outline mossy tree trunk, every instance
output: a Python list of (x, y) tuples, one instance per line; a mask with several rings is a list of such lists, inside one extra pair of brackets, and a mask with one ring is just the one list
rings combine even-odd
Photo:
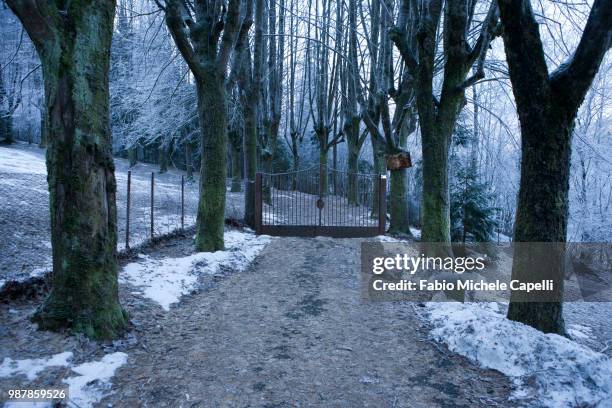
[[(514, 242), (545, 242), (562, 243), (566, 240), (568, 216), (568, 200), (572, 134), (576, 115), (610, 45), (612, 18), (612, 0), (595, 0), (580, 41), (571, 58), (554, 72), (549, 74), (536, 20), (528, 0), (504, 0), (499, 2), (501, 19), (504, 27), (503, 36), (506, 55), (521, 128), (522, 144), (521, 173), (514, 237)], [(527, 324), (542, 331), (561, 334), (565, 333), (562, 302), (516, 302), (518, 295), (512, 294), (507, 318)], [(518, 245), (515, 249), (512, 278), (528, 282), (538, 278), (532, 267), (522, 262), (524, 246)], [(552, 251), (548, 256), (547, 263), (555, 275), (555, 285), (558, 297), (562, 295), (565, 272), (563, 252)]]
[(197, 217), (196, 248), (200, 251), (212, 251), (221, 250), (225, 247), (223, 242), (226, 184), (227, 130), (227, 103), (224, 79), (214, 70), (197, 83), (198, 103), (198, 110), (202, 132), (202, 151), (200, 185), (200, 196)]
[(47, 299), (37, 312), (35, 318), (41, 328), (54, 329), (69, 327), (75, 332), (81, 332), (92, 338), (112, 338), (122, 332), (127, 322), (126, 314), (119, 304), (118, 294), (116, 248), (116, 186), (110, 140), (108, 72), (115, 5), (114, 1), (90, 1), (70, 3), (66, 9), (61, 9), (53, 2), (37, 1), (34, 8), (30, 2), (14, 0), (7, 2), (23, 23), (38, 51), (43, 67), (47, 117), (47, 164), (50, 200), (53, 264), (52, 289)]
[[(440, 0), (432, 0), (426, 4), (424, 10), (414, 10), (417, 4), (408, 0), (402, 0), (397, 25), (390, 31), (389, 36), (399, 51), (409, 73), (415, 80), (414, 86), (422, 140), (423, 173), (422, 242), (450, 242), (450, 212), (448, 182), (448, 167), (449, 147), (456, 120), (464, 102), (465, 89), (484, 77), (484, 60), (491, 41), (497, 33), (498, 10), (496, 1), (491, 2), (487, 15), (481, 26), (477, 40), (471, 46), (468, 35), (472, 29), (474, 8), (461, 1), (444, 2)], [(438, 50), (440, 25), (442, 30), (444, 59), (441, 92), (439, 96), (434, 95), (434, 79), (437, 66), (435, 60)], [(475, 63), (477, 67), (476, 74), (468, 78), (467, 74)]]
[(200, 251), (215, 251), (224, 249), (224, 228), (226, 180), (227, 142), (227, 106), (226, 73), (228, 64), (240, 26), (240, 0), (230, 0), (226, 3), (213, 0), (195, 0), (193, 7), (188, 7), (186, 3), (179, 0), (167, 0), (163, 9), (166, 16), (166, 23), (177, 47), (195, 78), (201, 134), (202, 156), (200, 174), (200, 194), (198, 207), (196, 231), (196, 249)]

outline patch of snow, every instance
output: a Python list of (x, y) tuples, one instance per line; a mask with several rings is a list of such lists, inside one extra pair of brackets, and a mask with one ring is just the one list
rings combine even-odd
[(384, 242), (403, 242), (403, 241), (397, 238), (385, 235), (379, 235), (375, 237), (374, 237), (377, 241)]
[(225, 251), (195, 253), (186, 257), (154, 259), (145, 255), (139, 257), (139, 261), (126, 265), (120, 277), (120, 282), (127, 282), (141, 289), (144, 296), (158, 303), (164, 310), (168, 311), (171, 305), (179, 301), (180, 297), (195, 289), (199, 275), (214, 274), (223, 266), (239, 271), (244, 270), (269, 242), (271, 238), (263, 235), (259, 236), (234, 230), (225, 231)]
[(579, 339), (587, 339), (591, 338), (592, 333), (592, 329), (589, 327), (578, 324), (570, 324), (566, 329), (568, 333), (572, 338)]
[(122, 352), (115, 352), (104, 356), (100, 361), (87, 362), (74, 367), (71, 369), (79, 375), (62, 380), (69, 386), (69, 396), (72, 402), (81, 407), (91, 407), (109, 393), (111, 386), (110, 380), (117, 369), (127, 362), (127, 354)]
[(410, 227), (409, 228), (412, 234), (416, 239), (420, 239), (421, 237), (421, 230), (416, 228)]
[(68, 359), (72, 358), (73, 354), (72, 352), (62, 352), (49, 357), (34, 359), (14, 360), (10, 358), (6, 357), (0, 367), (0, 377), (9, 377), (19, 375), (25, 375), (29, 381), (33, 381), (38, 375), (42, 371), (50, 367), (62, 367), (69, 366)]
[[(566, 407), (585, 406), (608, 407), (612, 406), (612, 360), (604, 355), (559, 335), (543, 333), (526, 325), (506, 319), (495, 303), (469, 303), (463, 304), (454, 303), (427, 303), (422, 316), (432, 324), (431, 336), (437, 341), (445, 343), (451, 351), (464, 356), (486, 368), (497, 370), (511, 378), (517, 388), (512, 397), (519, 400), (525, 398), (535, 398), (539, 407)], [(528, 384), (536, 384), (537, 390), (530, 389)]]
[(8, 147), (0, 147), (0, 172), (7, 173), (19, 173), (42, 174), (46, 174), (46, 166), (43, 153), (41, 149), (41, 155), (37, 155), (26, 151)]

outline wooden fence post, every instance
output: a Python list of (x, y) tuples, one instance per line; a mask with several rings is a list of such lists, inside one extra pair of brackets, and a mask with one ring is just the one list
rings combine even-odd
[(379, 232), (378, 230), (379, 235), (384, 235), (386, 231), (386, 175), (381, 175), (379, 183), (379, 199), (378, 197), (379, 203)]
[(130, 206), (131, 202), (130, 198), (131, 194), (131, 172), (132, 171), (128, 170), (127, 177), (127, 194), (126, 217), (126, 225), (125, 246), (126, 250), (129, 250), (129, 244), (130, 224)]
[(262, 218), (262, 173), (258, 172), (257, 171), (255, 181), (255, 198), (254, 196), (255, 202), (255, 230), (256, 234), (261, 234)]
[(181, 175), (181, 230), (184, 230), (184, 175)]
[(151, 175), (150, 197), (150, 238), (153, 239), (154, 237), (154, 172), (152, 172)]

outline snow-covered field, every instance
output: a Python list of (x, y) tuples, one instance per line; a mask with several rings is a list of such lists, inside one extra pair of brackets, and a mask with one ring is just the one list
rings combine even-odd
[[(51, 270), (51, 253), (48, 190), (46, 178), (45, 150), (21, 142), (10, 146), (0, 146), (0, 231), (0, 288), (9, 280), (23, 280), (33, 276), (39, 276)], [(150, 238), (150, 199), (151, 173), (155, 173), (154, 216), (154, 232), (156, 236), (170, 233), (180, 228), (181, 178), (183, 172), (171, 169), (167, 173), (159, 174), (157, 166), (140, 163), (130, 169), (127, 160), (116, 158), (117, 201), (118, 225), (118, 250), (125, 249), (126, 235), (127, 173), (131, 171), (130, 247), (134, 247)], [(198, 178), (192, 182), (185, 182), (185, 227), (195, 224), (198, 196)], [(243, 194), (227, 192), (227, 216), (241, 218), (243, 213)]]
[[(420, 316), (431, 325), (431, 337), (436, 341), (444, 343), (452, 351), (466, 357), (484, 367), (497, 370), (511, 378), (516, 388), (512, 397), (520, 403), (531, 406), (558, 408), (565, 407), (612, 407), (612, 359), (581, 344), (556, 334), (545, 334), (526, 325), (508, 320), (498, 303), (458, 303), (452, 302), (426, 303)], [(589, 327), (569, 324), (570, 331), (575, 337), (588, 336)]]

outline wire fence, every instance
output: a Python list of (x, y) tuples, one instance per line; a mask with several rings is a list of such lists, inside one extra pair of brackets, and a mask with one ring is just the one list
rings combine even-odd
[(118, 179), (117, 207), (118, 249), (128, 249), (151, 239), (172, 233), (195, 225), (198, 205), (198, 184), (193, 181), (187, 181), (184, 176), (168, 177), (170, 176), (159, 177), (154, 173), (150, 173), (150, 177), (132, 177), (132, 172), (128, 170), (126, 179)]

